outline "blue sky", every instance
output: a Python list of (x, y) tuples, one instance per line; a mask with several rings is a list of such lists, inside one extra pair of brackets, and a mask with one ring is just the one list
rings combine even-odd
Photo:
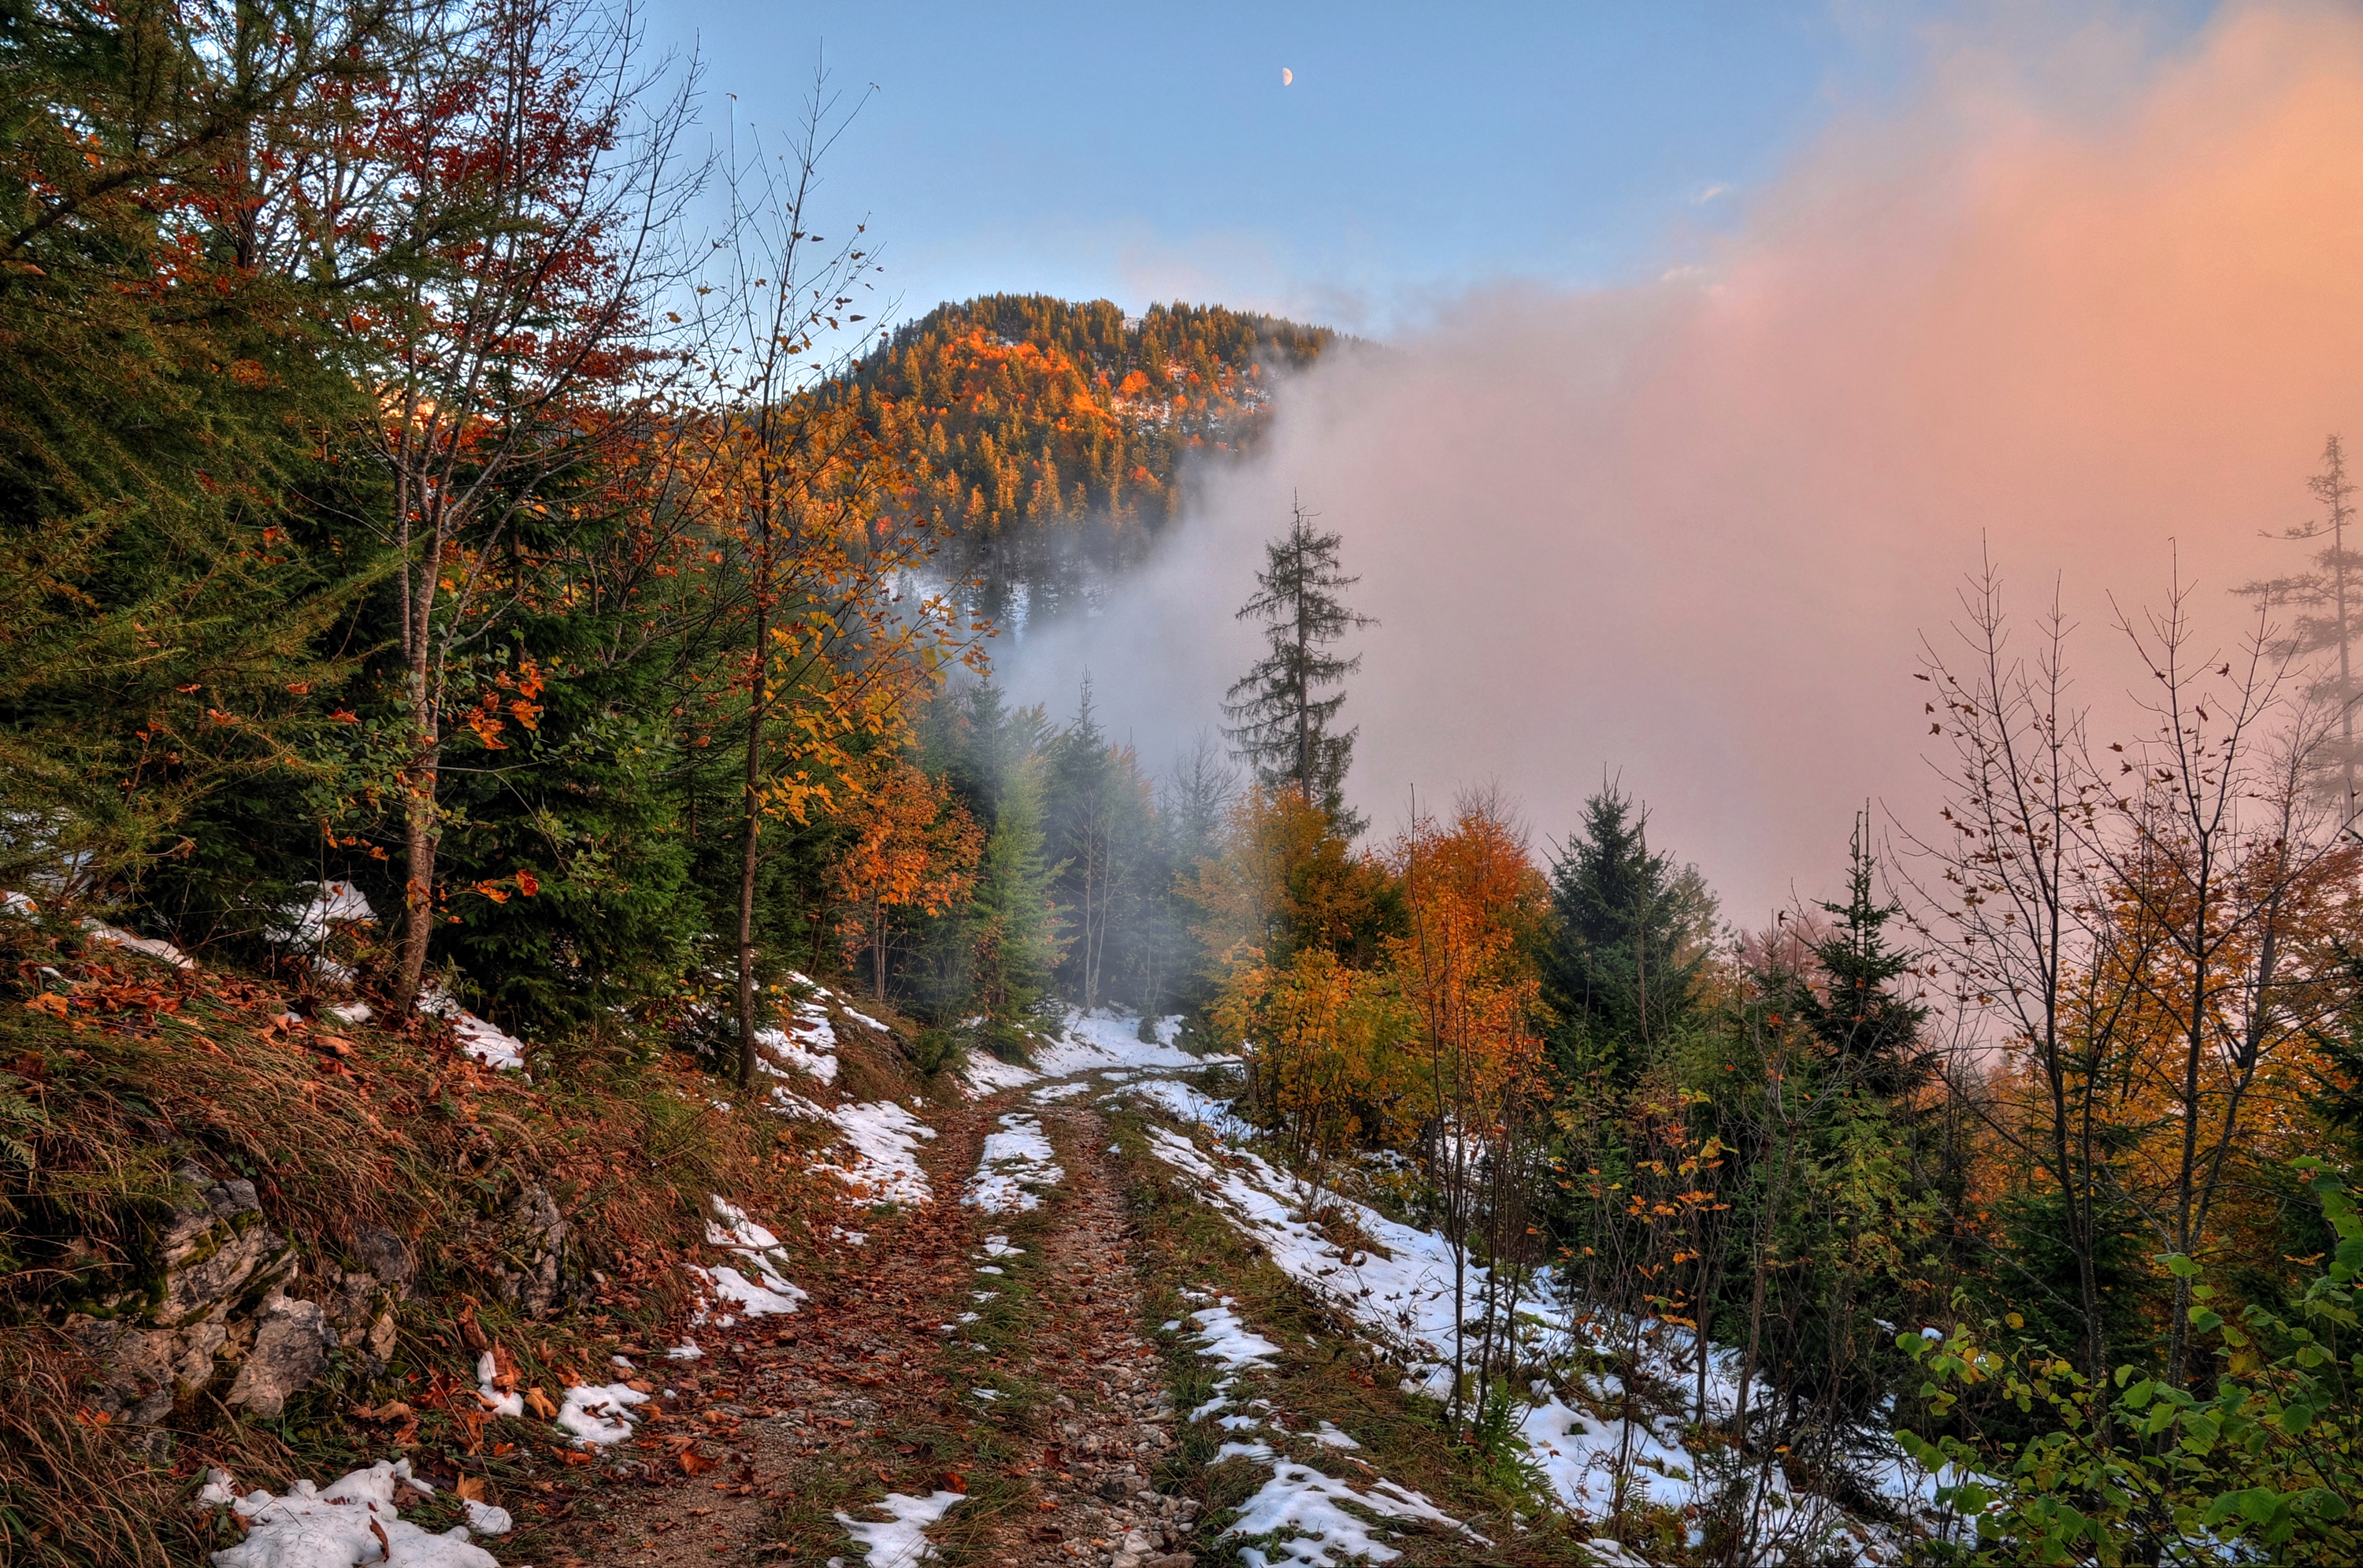
[[(1906, 98), (1958, 7), (1839, 0), (1666, 1), (1474, 7), (1395, 5), (802, 5), (766, 0), (652, 0), (654, 38), (704, 60), (710, 117), (775, 128), (788, 122), (824, 53), (836, 88), (867, 101), (827, 167), (836, 212), (867, 214), (906, 314), (982, 291), (1037, 291), (1139, 304), (1173, 296), (1269, 308), (1383, 335), (1471, 287), (1509, 278), (1581, 285), (1657, 274), (1737, 220), (1747, 195), (1840, 111), (1875, 111)], [(2187, 34), (2196, 0), (2175, 0), (2165, 31)]]

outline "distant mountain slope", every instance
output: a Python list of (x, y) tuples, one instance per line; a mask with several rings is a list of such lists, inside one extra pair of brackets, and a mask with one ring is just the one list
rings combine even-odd
[(953, 569), (982, 580), (980, 609), (1021, 620), (1052, 611), (1099, 574), (1133, 559), (1180, 510), (1194, 457), (1234, 454), (1252, 447), (1270, 415), (1271, 385), (1280, 372), (1307, 365), (1337, 338), (1329, 330), (1214, 306), (1159, 305), (1129, 319), (1112, 302), (1073, 303), (1039, 295), (995, 295), (941, 306), (899, 329), (848, 376), (842, 394), (859, 399), (870, 423), (912, 459), (927, 503), (954, 528)]

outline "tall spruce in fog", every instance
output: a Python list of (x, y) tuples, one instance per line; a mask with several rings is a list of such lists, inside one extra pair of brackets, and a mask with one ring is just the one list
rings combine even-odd
[(1378, 624), (1348, 608), (1340, 594), (1360, 580), (1344, 573), (1339, 563), (1340, 534), (1315, 530), (1314, 515), (1293, 502), (1289, 531), (1267, 545), (1267, 567), (1258, 574), (1259, 590), (1237, 613), (1237, 619), (1263, 622), (1270, 650), (1226, 695), (1226, 734), (1266, 788), (1291, 790), (1327, 813), (1344, 837), (1358, 835), (1366, 823), (1344, 805), (1342, 790), (1358, 730), (1332, 731), (1346, 697), (1341, 683), (1360, 665), (1360, 655), (1346, 659), (1327, 651), (1349, 631)]
[(1137, 914), (1135, 878), (1151, 838), (1147, 790), (1130, 748), (1114, 745), (1099, 724), (1086, 672), (1075, 720), (1047, 749), (1045, 789), (1047, 854), (1061, 865), (1052, 893), (1071, 916), (1074, 938), (1063, 964), (1064, 989), (1088, 1010), (1109, 999), (1115, 933)]
[(1051, 894), (1053, 880), (1065, 867), (1046, 866), (1043, 859), (1042, 761), (1029, 755), (1008, 770), (1002, 782), (997, 812), (979, 867), (970, 924), (973, 955), (971, 974), (975, 999), (998, 1024), (1006, 1026), (1032, 1013), (1042, 1000), (1063, 950), (1065, 921)]
[(1649, 1044), (1689, 1020), (1707, 951), (1715, 903), (1694, 867), (1678, 867), (1670, 854), (1647, 848), (1646, 813), (1613, 785), (1587, 801), (1582, 828), (1563, 846), (1551, 869), (1556, 924), (1541, 962), (1546, 997), (1560, 1021), (1553, 1040), (1563, 1066), (1575, 1071), (1600, 1070), (1621, 1081), (1636, 1073)]
[(2248, 583), (2239, 591), (2270, 608), (2288, 607), (2296, 611), (2294, 621), (2283, 628), (2273, 650), (2279, 656), (2303, 660), (2321, 657), (2322, 668), (2309, 689), (2313, 701), (2329, 705), (2336, 712), (2336, 740), (2322, 748), (2325, 782), (2342, 803), (2345, 819), (2351, 822), (2363, 803), (2363, 756), (2358, 756), (2355, 727), (2356, 706), (2363, 697), (2356, 683), (2353, 645), (2363, 604), (2363, 554), (2346, 546), (2345, 531), (2357, 521), (2353, 501), (2357, 488), (2346, 476), (2341, 438), (2334, 434), (2326, 439), (2322, 470), (2308, 480), (2308, 489), (2324, 509), (2320, 519), (2288, 528), (2283, 537), (2305, 542), (2328, 541), (2312, 558), (2311, 569), (2282, 578)]
[(1874, 892), (1875, 858), (1868, 844), (1868, 813), (1858, 817), (1851, 844), (1847, 901), (1819, 905), (1837, 922), (1836, 930), (1813, 948), (1823, 983), (1819, 991), (1801, 986), (1793, 1005), (1804, 1025), (1824, 1042), (1865, 1090), (1881, 1100), (1898, 1101), (1927, 1082), (1934, 1071), (1920, 1041), (1928, 1008), (1895, 989), (1895, 983), (1913, 971), (1919, 955), (1890, 946), (1883, 929), (1888, 922), (1903, 912), (1900, 904), (1881, 901)]

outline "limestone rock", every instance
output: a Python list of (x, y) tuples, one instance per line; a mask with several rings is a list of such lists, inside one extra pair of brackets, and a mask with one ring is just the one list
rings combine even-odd
[(155, 1238), (154, 1263), (158, 1272), (152, 1296), (128, 1295), (104, 1304), (113, 1316), (74, 1314), (61, 1326), (101, 1367), (98, 1408), (142, 1424), (161, 1421), (180, 1399), (212, 1382), (217, 1359), (244, 1341), (248, 1326), (230, 1322), (238, 1305), (261, 1292), (290, 1263), (285, 1242), (265, 1224), (252, 1183), (242, 1179), (218, 1180), (192, 1164), (175, 1172), (180, 1180), (171, 1214)]
[(219, 1182), (192, 1164), (175, 1172), (183, 1186), (156, 1247), (162, 1274), (161, 1298), (150, 1315), (160, 1327), (173, 1328), (218, 1312), (283, 1260), (285, 1243), (264, 1221), (253, 1184), (241, 1178)]
[(256, 1325), (254, 1342), (227, 1397), (227, 1404), (244, 1406), (260, 1416), (277, 1416), (289, 1396), (305, 1386), (327, 1368), (329, 1354), (338, 1347), (338, 1336), (320, 1304), (275, 1294), (264, 1303)]
[(416, 1260), (405, 1240), (390, 1230), (372, 1226), (361, 1228), (353, 1236), (352, 1250), (355, 1260), (372, 1276), (399, 1290), (406, 1290), (416, 1275)]
[(538, 1184), (525, 1188), (510, 1207), (509, 1220), (514, 1242), (511, 1250), (512, 1266), (504, 1269), (500, 1287), (503, 1299), (521, 1305), (530, 1317), (544, 1317), (562, 1299), (566, 1289), (565, 1255), (570, 1229), (551, 1195)]

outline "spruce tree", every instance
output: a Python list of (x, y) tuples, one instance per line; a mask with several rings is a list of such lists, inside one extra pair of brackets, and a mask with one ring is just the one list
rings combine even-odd
[(1824, 983), (1819, 991), (1802, 987), (1794, 1004), (1799, 1016), (1867, 1092), (1883, 1101), (1898, 1101), (1926, 1083), (1933, 1071), (1920, 1038), (1928, 1008), (1893, 990), (1894, 983), (1912, 971), (1918, 955), (1889, 946), (1882, 928), (1903, 911), (1899, 904), (1880, 902), (1873, 890), (1875, 859), (1867, 843), (1868, 815), (1858, 817), (1851, 844), (1848, 896), (1845, 903), (1823, 902), (1818, 906), (1838, 921), (1835, 933), (1814, 946), (1814, 957)]
[(974, 995), (994, 1021), (996, 1047), (1012, 1038), (1009, 1027), (1039, 1010), (1051, 973), (1062, 955), (1064, 922), (1051, 896), (1052, 882), (1063, 867), (1047, 867), (1043, 861), (1042, 763), (1029, 756), (1005, 776), (996, 818), (985, 845), (979, 869), (972, 912)]
[(1146, 814), (1139, 782), (1128, 752), (1114, 746), (1098, 722), (1086, 671), (1075, 721), (1047, 748), (1045, 812), (1048, 850), (1062, 866), (1052, 893), (1073, 914), (1076, 937), (1064, 964), (1067, 993), (1089, 1010), (1104, 1000), (1113, 934), (1145, 836)]
[(2321, 658), (2308, 694), (2336, 715), (2336, 737), (2317, 749), (2323, 793), (2335, 798), (2348, 823), (2363, 810), (2363, 756), (2356, 736), (2356, 711), (2363, 694), (2354, 665), (2354, 642), (2363, 627), (2363, 554), (2346, 545), (2344, 533), (2357, 521), (2354, 502), (2357, 487), (2347, 476), (2341, 437), (2334, 434), (2326, 439), (2322, 470), (2308, 480), (2308, 489), (2324, 509), (2320, 520), (2291, 527), (2282, 536), (2301, 542), (2324, 542), (2307, 569), (2286, 577), (2247, 584), (2239, 591), (2269, 609), (2293, 608), (2294, 619), (2280, 629), (2272, 649), (2279, 657), (2301, 660)]
[(1226, 695), (1226, 734), (1265, 788), (1289, 790), (1326, 812), (1342, 836), (1351, 839), (1367, 824), (1345, 806), (1342, 790), (1358, 730), (1332, 731), (1346, 697), (1341, 683), (1360, 666), (1360, 656), (1343, 658), (1326, 651), (1350, 630), (1377, 625), (1376, 620), (1351, 611), (1339, 595), (1360, 580), (1343, 573), (1338, 558), (1342, 536), (1313, 528), (1314, 515), (1293, 502), (1289, 531), (1267, 545), (1267, 567), (1258, 574), (1258, 591), (1237, 613), (1237, 618), (1263, 621), (1270, 650)]
[(1587, 801), (1582, 829), (1567, 842), (1552, 867), (1554, 929), (1541, 963), (1547, 999), (1560, 1021), (1554, 1041), (1563, 1066), (1575, 1071), (1603, 1070), (1616, 1082), (1636, 1075), (1651, 1041), (1662, 1038), (1691, 1017), (1715, 904), (1694, 867), (1677, 867), (1670, 855), (1647, 849), (1645, 813), (1613, 785)]

